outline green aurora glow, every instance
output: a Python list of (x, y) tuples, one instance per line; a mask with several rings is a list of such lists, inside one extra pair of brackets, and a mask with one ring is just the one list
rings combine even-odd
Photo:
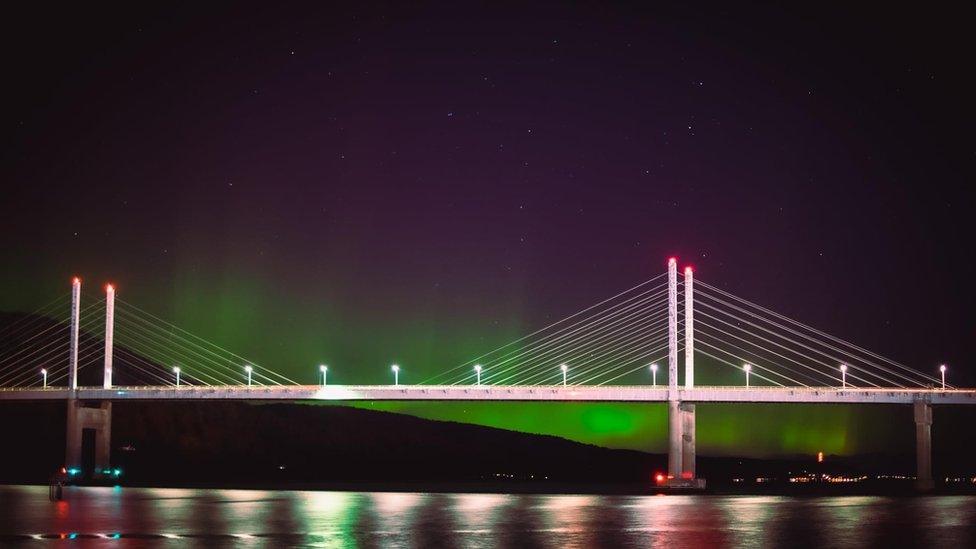
[[(324, 361), (330, 365), (330, 384), (389, 383), (388, 365), (396, 360), (403, 368), (401, 380), (406, 383), (419, 382), (532, 330), (516, 318), (487, 335), (484, 325), (433, 308), (395, 317), (364, 311), (351, 315), (332, 304), (327, 292), (294, 294), (253, 278), (207, 277), (184, 275), (169, 288), (138, 287), (139, 295), (132, 296), (120, 291), (122, 297), (226, 348), (304, 383), (316, 383), (316, 365)], [(911, 429), (907, 410), (891, 407), (764, 405), (715, 405), (698, 406), (698, 448), (703, 455), (730, 455), (767, 456), (824, 453), (840, 455), (880, 451), (892, 446), (910, 448)], [(602, 446), (658, 452), (666, 451), (666, 408), (661, 405), (589, 403), (421, 403), (381, 402), (355, 404), (360, 407), (408, 414), (429, 419), (464, 422), (531, 433), (553, 435)], [(741, 384), (738, 371), (700, 358), (697, 375), (700, 384)], [(21, 301), (30, 297), (7, 295), (6, 308), (30, 307)], [(643, 372), (619, 380), (625, 384), (647, 383)], [(855, 433), (871, 431), (872, 437), (855, 437)], [(146, 296), (156, 296), (155, 302), (146, 303)], [(891, 422), (892, 413), (900, 418)]]

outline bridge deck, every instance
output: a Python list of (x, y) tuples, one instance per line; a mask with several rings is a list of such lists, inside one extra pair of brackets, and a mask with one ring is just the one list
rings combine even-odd
[[(379, 386), (298, 386), (184, 386), (177, 387), (146, 386), (105, 389), (98, 387), (78, 388), (75, 396), (80, 399), (121, 401), (130, 400), (272, 400), (295, 401), (511, 401), (643, 402), (664, 402), (668, 400), (668, 389), (664, 386), (428, 386), (421, 385)], [(702, 386), (691, 389), (678, 388), (678, 400), (693, 403), (854, 403), (909, 404), (918, 400), (939, 404), (976, 404), (976, 389), (941, 389), (801, 387), (780, 387)], [(65, 387), (0, 388), (0, 400), (62, 400), (71, 397), (71, 392)]]

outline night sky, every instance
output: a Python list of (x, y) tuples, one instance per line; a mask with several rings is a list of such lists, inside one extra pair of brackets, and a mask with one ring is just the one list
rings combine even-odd
[[(3, 34), (0, 310), (33, 310), (63, 292), (75, 273), (93, 285), (112, 280), (126, 300), (299, 381), (314, 383), (317, 363), (330, 363), (330, 383), (389, 383), (389, 363), (400, 362), (403, 383), (417, 382), (662, 272), (672, 253), (712, 284), (929, 373), (947, 361), (955, 385), (975, 385), (973, 216), (976, 151), (969, 33), (960, 14), (831, 7), (660, 7), (590, 4), (400, 5), (285, 7), (272, 3), (103, 7), (89, 5), (6, 12)], [(702, 453), (856, 452), (883, 449), (911, 438), (910, 415), (891, 426), (889, 409), (711, 406), (698, 412)], [(647, 406), (385, 404), (377, 407), (558, 435), (612, 446), (662, 450), (665, 410)], [(700, 368), (699, 384), (733, 382), (728, 373)]]

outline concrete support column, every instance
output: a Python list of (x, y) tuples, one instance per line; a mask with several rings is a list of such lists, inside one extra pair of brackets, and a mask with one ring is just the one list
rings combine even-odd
[(78, 383), (77, 375), (78, 373), (78, 347), (80, 316), (80, 299), (81, 283), (80, 278), (76, 277), (72, 280), (71, 305), (69, 334), (69, 356), (68, 379), (69, 389), (73, 391), (77, 389)]
[(669, 258), (668, 263), (668, 409), (669, 433), (668, 464), (668, 476), (673, 479), (680, 478), (682, 469), (682, 423), (677, 381), (678, 380), (677, 363), (678, 359), (677, 338), (677, 267), (675, 258)]
[[(681, 443), (681, 478), (686, 479), (696, 479), (696, 415), (695, 404), (687, 403), (682, 403), (680, 407), (682, 432)], [(694, 319), (693, 315), (694, 307), (694, 279), (692, 267), (686, 267), (684, 273), (685, 313), (685, 389), (694, 389)]]
[(74, 468), (80, 468), (81, 464), (82, 436), (82, 429), (79, 419), (79, 409), (80, 403), (77, 399), (69, 398), (66, 402), (67, 407), (66, 426), (65, 467), (69, 469)]
[(682, 414), (680, 401), (675, 400), (668, 401), (668, 419), (669, 435), (668, 458), (668, 477), (675, 479), (681, 478), (682, 466)]
[(108, 401), (100, 403), (98, 423), (98, 429), (96, 430), (95, 451), (95, 466), (98, 471), (111, 468), (111, 435), (112, 403)]
[[(81, 470), (84, 459), (82, 455), (83, 445), (83, 434), (85, 429), (95, 430), (94, 453), (95, 476), (98, 476), (100, 471), (111, 468), (111, 425), (112, 403), (107, 401), (99, 403), (98, 407), (85, 406), (83, 402), (76, 399), (68, 399), (67, 404), (67, 423), (65, 459), (65, 468)], [(92, 471), (81, 471), (86, 475)]]
[(694, 292), (694, 279), (692, 267), (686, 267), (684, 273), (685, 313), (685, 385), (686, 389), (694, 389), (694, 384), (694, 300), (693, 296)]
[(916, 463), (917, 467), (916, 482), (917, 488), (921, 490), (929, 490), (933, 488), (931, 453), (931, 428), (933, 419), (931, 402), (917, 401), (913, 404), (914, 420), (916, 427)]
[(113, 361), (114, 325), (115, 293), (115, 288), (110, 284), (106, 286), (106, 308), (104, 345), (104, 365), (103, 388), (108, 389), (112, 387)]
[(68, 378), (69, 396), (66, 402), (66, 429), (65, 468), (74, 468), (80, 466), (81, 460), (81, 429), (79, 425), (78, 411), (79, 403), (75, 397), (78, 384), (78, 347), (80, 316), (80, 299), (81, 283), (80, 278), (76, 277), (72, 280), (71, 305), (69, 332), (69, 355)]
[(696, 478), (696, 417), (695, 404), (687, 403), (680, 404), (682, 437), (681, 450), (682, 463), (681, 470), (681, 478), (690, 479)]

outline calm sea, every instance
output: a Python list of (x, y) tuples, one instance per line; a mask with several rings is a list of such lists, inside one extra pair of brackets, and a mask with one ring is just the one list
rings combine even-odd
[(0, 486), (0, 546), (119, 546), (368, 547), (660, 547), (668, 549), (710, 547), (976, 547), (976, 496), (890, 497), (661, 496), (528, 495), (228, 490), (218, 489), (68, 488), (64, 502), (49, 502), (45, 486)]

